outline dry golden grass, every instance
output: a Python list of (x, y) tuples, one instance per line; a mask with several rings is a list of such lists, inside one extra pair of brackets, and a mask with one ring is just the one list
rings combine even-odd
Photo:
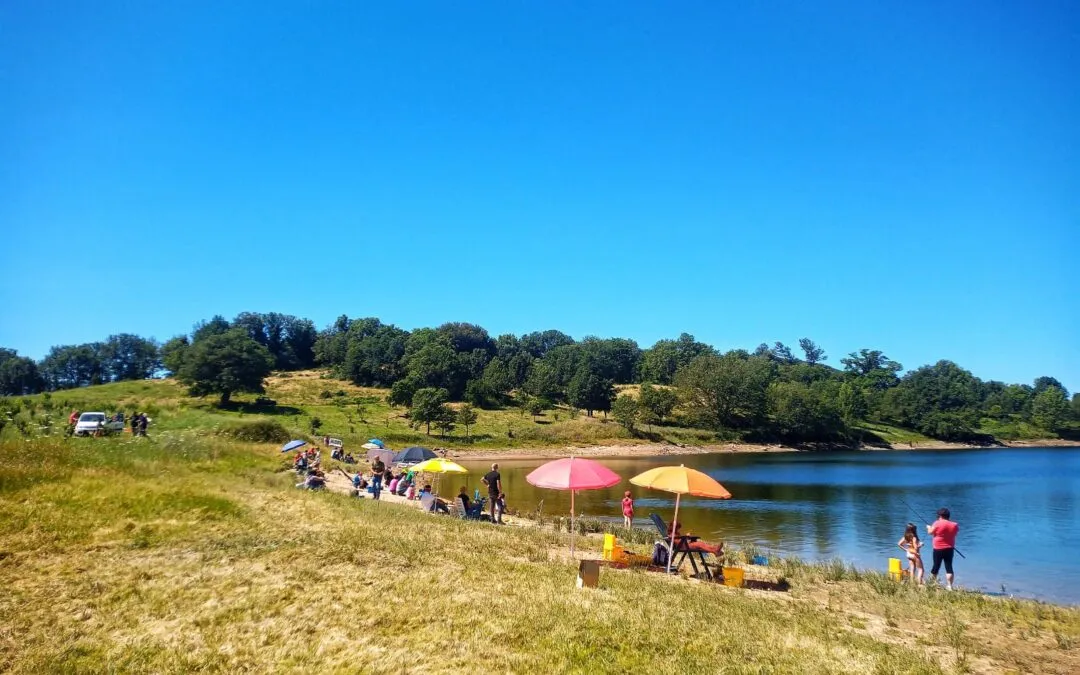
[(0, 672), (190, 672), (195, 670), (261, 672), (645, 672), (936, 673), (956, 670), (1066, 673), (1079, 671), (1080, 617), (1075, 610), (971, 595), (919, 592), (842, 569), (787, 563), (776, 570), (794, 583), (792, 594), (740, 591), (647, 572), (603, 570), (599, 590), (575, 590), (576, 567), (564, 557), (561, 537), (545, 529), (500, 527), (420, 513), (409, 507), (296, 490), (275, 448), (237, 444), (195, 434), (164, 433), (150, 439), (86, 439), (0, 443), (0, 661)]

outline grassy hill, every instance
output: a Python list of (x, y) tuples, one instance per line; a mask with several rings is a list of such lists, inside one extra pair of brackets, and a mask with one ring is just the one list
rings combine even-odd
[[(277, 403), (273, 406), (257, 405), (255, 395), (236, 395), (229, 409), (220, 409), (215, 398), (188, 398), (184, 387), (172, 379), (121, 382), (6, 400), (0, 406), (8, 408), (6, 433), (14, 433), (19, 424), (31, 435), (59, 434), (72, 408), (82, 411), (145, 411), (153, 420), (151, 432), (170, 430), (220, 431), (231, 425), (258, 420), (276, 421), (297, 437), (329, 435), (344, 439), (346, 447), (355, 448), (371, 437), (380, 437), (395, 447), (416, 444), (467, 449), (563, 447), (657, 442), (684, 445), (708, 445), (736, 441), (735, 436), (710, 430), (658, 425), (639, 428), (634, 436), (613, 420), (598, 414), (592, 418), (564, 406), (554, 407), (533, 418), (519, 409), (477, 410), (478, 422), (467, 432), (460, 425), (447, 435), (410, 428), (405, 409), (386, 404), (387, 389), (360, 387), (332, 378), (320, 370), (275, 374), (267, 379), (265, 396)], [(861, 425), (868, 438), (878, 438), (887, 443), (931, 445), (935, 441), (916, 432), (878, 423)], [(638, 385), (619, 386), (620, 393), (637, 394)], [(312, 421), (317, 419), (321, 423), (313, 433)]]
[[(0, 672), (250, 671), (257, 672), (763, 672), (816, 673), (1077, 672), (1080, 666), (1080, 611), (960, 592), (918, 591), (838, 564), (816, 565), (774, 560), (772, 572), (792, 582), (790, 594), (736, 590), (650, 572), (603, 570), (599, 590), (575, 590), (576, 565), (568, 558), (564, 535), (542, 527), (498, 527), (419, 513), (410, 507), (297, 490), (276, 444), (239, 443), (215, 432), (240, 420), (279, 419), (295, 429), (324, 414), (329, 428), (349, 422), (339, 407), (321, 395), (324, 386), (355, 396), (377, 395), (308, 374), (272, 380), (270, 394), (293, 413), (253, 414), (244, 406), (228, 413), (189, 399), (169, 380), (101, 386), (30, 400), (37, 425), (70, 409), (144, 408), (157, 420), (149, 438), (30, 438), (6, 428), (0, 447)], [(489, 426), (532, 423), (511, 410), (490, 413)], [(355, 427), (352, 439), (370, 435), (377, 427)], [(407, 435), (403, 421), (391, 419), (389, 430)], [(578, 419), (556, 424), (615, 427)], [(31, 417), (23, 401), (15, 417)], [(584, 541), (580, 548), (596, 551), (597, 541)]]

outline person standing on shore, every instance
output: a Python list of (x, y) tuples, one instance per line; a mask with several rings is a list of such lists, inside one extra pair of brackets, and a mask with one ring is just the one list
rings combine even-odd
[(631, 492), (626, 490), (622, 502), (622, 510), (624, 521), (624, 527), (628, 529), (632, 527), (634, 516), (634, 501)]
[(495, 463), (491, 465), (491, 470), (482, 478), (482, 482), (488, 487), (490, 515), (492, 523), (502, 523), (500, 510), (498, 521), (496, 518), (496, 503), (502, 494), (501, 475), (499, 472), (499, 465)]
[(907, 571), (910, 579), (922, 586), (924, 579), (924, 570), (920, 552), (922, 544), (917, 534), (917, 529), (914, 523), (908, 523), (905, 529), (904, 535), (898, 543), (898, 546), (905, 551), (906, 557), (909, 563), (909, 567)]
[(942, 508), (937, 511), (938, 519), (931, 525), (927, 525), (927, 533), (932, 535), (933, 561), (931, 575), (936, 581), (942, 564), (945, 564), (947, 589), (952, 590), (954, 581), (953, 560), (955, 549), (955, 540), (959, 530), (958, 524), (950, 520), (951, 513), (948, 508)]
[(382, 458), (377, 455), (371, 465), (373, 474), (372, 479), (372, 493), (375, 500), (379, 500), (382, 484), (383, 474), (386, 468)]

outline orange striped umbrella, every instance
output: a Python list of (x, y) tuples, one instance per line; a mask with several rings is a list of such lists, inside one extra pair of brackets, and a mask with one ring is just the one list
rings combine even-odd
[(681, 465), (657, 467), (642, 473), (630, 479), (630, 483), (643, 487), (670, 492), (676, 494), (675, 514), (671, 527), (671, 547), (669, 551), (667, 568), (669, 573), (672, 559), (674, 556), (675, 526), (677, 522), (680, 499), (683, 494), (695, 496), (723, 499), (731, 498), (731, 493), (713, 478), (699, 471)]

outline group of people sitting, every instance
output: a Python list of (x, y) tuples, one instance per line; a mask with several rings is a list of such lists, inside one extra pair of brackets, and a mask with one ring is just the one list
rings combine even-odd
[(331, 459), (337, 460), (347, 464), (356, 464), (356, 460), (351, 453), (346, 453), (343, 447), (333, 446), (331, 453)]
[(321, 452), (313, 447), (306, 450), (299, 450), (293, 461), (294, 469), (298, 475), (303, 476), (304, 480), (296, 485), (297, 488), (316, 490), (324, 489), (326, 485), (326, 477), (321, 467)]
[[(396, 472), (377, 456), (372, 462), (370, 472), (357, 471), (347, 475), (351, 481), (353, 495), (359, 498), (369, 495), (377, 501), (384, 490), (393, 495), (403, 497), (409, 501), (418, 500), (422, 510), (438, 513), (450, 513), (452, 508), (462, 517), (470, 519), (482, 519), (487, 501), (476, 494), (471, 496), (464, 485), (452, 502), (436, 497), (429, 482), (419, 486), (416, 473), (407, 467)], [(298, 450), (293, 460), (293, 469), (304, 479), (295, 486), (303, 489), (318, 490), (326, 488), (326, 475), (321, 466), (321, 450), (315, 447)], [(502, 492), (497, 473), (494, 482), (489, 485), (492, 519), (500, 523), (506, 508), (505, 496)], [(347, 464), (356, 464), (355, 459), (340, 448), (334, 447), (331, 458)]]
[(370, 477), (359, 471), (351, 477), (355, 496), (363, 497), (365, 493), (370, 494), (373, 499), (379, 499), (384, 489), (391, 494), (411, 500), (416, 498), (417, 490), (415, 475), (413, 471), (409, 470), (396, 474), (382, 463), (378, 461), (378, 466), (374, 465)]

